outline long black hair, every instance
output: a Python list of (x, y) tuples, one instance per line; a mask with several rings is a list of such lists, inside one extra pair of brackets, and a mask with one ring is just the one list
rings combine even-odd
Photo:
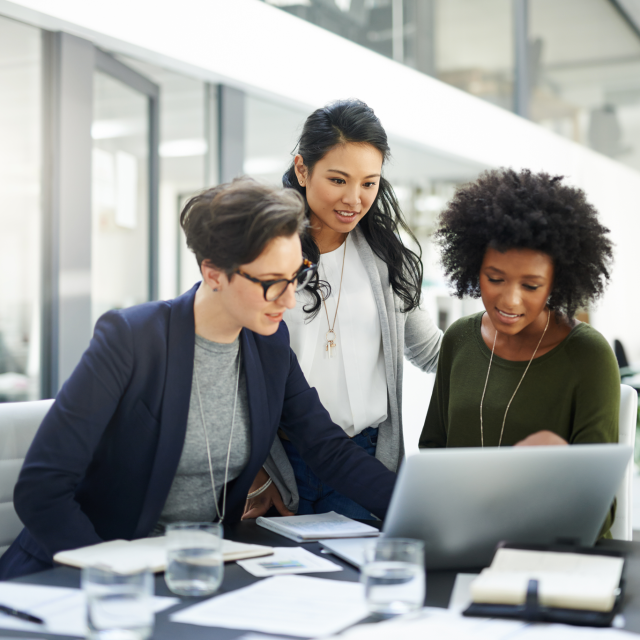
[[(419, 306), (423, 273), (421, 259), (422, 251), (416, 238), (405, 222), (392, 186), (385, 178), (381, 177), (377, 196), (368, 212), (358, 224), (372, 250), (388, 267), (390, 283), (395, 293), (403, 302), (403, 312), (407, 312)], [(362, 101), (352, 99), (334, 102), (313, 112), (306, 120), (296, 148), (310, 175), (316, 163), (337, 145), (348, 143), (368, 143), (382, 153), (383, 163), (391, 156), (386, 133), (374, 111)], [(320, 309), (322, 302), (320, 291), (329, 287), (316, 276), (307, 288), (315, 302), (304, 307), (305, 312), (315, 315)], [(295, 166), (293, 162), (283, 177), (283, 186), (297, 191), (305, 198), (305, 215), (310, 216), (305, 187), (300, 186), (295, 173)], [(308, 259), (315, 263), (319, 261), (320, 251), (308, 227), (301, 236), (303, 252)], [(418, 249), (416, 253), (404, 245), (399, 236), (400, 228), (415, 242)]]

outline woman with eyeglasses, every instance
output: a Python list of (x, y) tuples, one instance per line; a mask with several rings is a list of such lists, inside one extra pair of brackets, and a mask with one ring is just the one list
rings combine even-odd
[[(333, 419), (358, 446), (395, 472), (404, 454), (402, 426), (402, 385), (404, 356), (425, 372), (435, 371), (442, 334), (420, 305), (422, 274), (419, 244), (405, 223), (391, 184), (383, 176), (383, 166), (390, 154), (386, 133), (374, 111), (360, 100), (337, 101), (312, 113), (305, 121), (294, 161), (283, 177), (283, 185), (303, 196), (309, 225), (302, 237), (303, 254), (319, 266), (318, 274), (298, 296), (298, 304), (284, 315), (291, 335), (291, 346), (310, 385), (314, 388)], [(257, 517), (273, 504), (283, 516), (291, 512), (304, 514), (334, 511), (353, 518), (371, 519), (370, 510), (320, 479), (305, 463), (298, 448), (282, 431), (258, 480), (274, 482), (262, 495), (248, 501), (245, 517)], [(402, 235), (417, 248), (418, 254), (404, 244)]]
[(303, 259), (299, 234), (306, 224), (302, 199), (290, 190), (278, 190), (244, 179), (206, 191), (190, 200), (181, 215), (181, 225), (200, 266), (203, 281), (175, 300), (152, 302), (107, 313), (98, 320), (92, 341), (43, 422), (28, 453), (15, 490), (15, 508), (26, 528), (0, 560), (1, 580), (52, 567), (54, 553), (114, 539), (132, 539), (162, 534), (167, 524), (176, 521), (239, 521), (248, 494), (260, 490), (255, 481), (280, 427), (319, 476), (378, 515), (384, 516), (396, 476), (358, 447), (335, 425), (304, 377), (290, 346), (283, 313), (295, 305), (295, 289), (308, 284), (316, 266)]

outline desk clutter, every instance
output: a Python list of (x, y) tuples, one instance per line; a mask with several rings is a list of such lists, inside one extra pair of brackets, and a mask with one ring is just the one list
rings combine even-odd
[[(458, 574), (448, 610), (424, 607), (424, 587), (416, 600), (408, 590), (411, 575), (400, 570), (420, 571), (424, 586), (424, 564), (422, 554), (413, 558), (390, 553), (389, 545), (419, 545), (423, 550), (424, 542), (384, 537), (372, 540), (367, 534), (359, 540), (344, 540), (366, 548), (359, 582), (295, 574), (346, 571), (334, 558), (300, 546), (277, 547), (233, 542), (218, 537), (218, 566), (222, 580), (224, 561), (237, 561), (238, 566), (260, 580), (246, 586), (246, 577), (239, 588), (194, 601), (154, 596), (152, 571), (164, 570), (169, 546), (163, 536), (132, 541), (117, 540), (57, 554), (55, 560), (82, 569), (82, 589), (75, 589), (0, 582), (0, 604), (16, 609), (22, 616), (0, 614), (0, 628), (84, 638), (93, 601), (101, 615), (130, 615), (144, 605), (150, 616), (149, 634), (153, 628), (153, 615), (180, 603), (182, 608), (167, 612), (165, 619), (173, 623), (212, 628), (244, 630), (249, 634), (272, 634), (329, 640), (370, 640), (442, 638), (453, 640), (628, 640), (638, 636), (609, 626), (618, 610), (624, 578), (625, 559), (614, 551), (562, 547), (558, 550), (504, 544), (496, 552), (492, 564), (478, 575)], [(323, 531), (330, 534), (329, 542), (340, 533), (363, 536), (363, 527), (379, 534), (376, 529), (332, 513), (308, 517), (276, 518), (289, 521), (286, 537), (314, 536)], [(135, 572), (147, 574), (148, 588), (139, 601), (126, 603), (129, 593), (119, 589), (124, 609), (117, 612), (106, 596), (97, 580), (92, 581), (95, 593), (88, 590), (90, 571), (105, 572), (105, 588), (135, 579)], [(393, 619), (375, 624), (361, 623), (380, 610)], [(389, 572), (382, 580), (371, 582), (369, 574), (377, 565)], [(41, 624), (24, 620), (24, 611), (41, 619)], [(117, 574), (117, 581), (110, 581), (108, 573)], [(406, 600), (412, 607), (397, 607)], [(201, 565), (203, 558), (198, 556), (193, 562)]]

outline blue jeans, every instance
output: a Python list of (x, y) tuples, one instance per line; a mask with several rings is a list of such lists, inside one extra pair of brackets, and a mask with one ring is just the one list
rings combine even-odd
[[(323, 483), (309, 468), (291, 442), (283, 439), (281, 440), (293, 469), (297, 484), (300, 500), (297, 515), (303, 515), (333, 511), (354, 519), (369, 520), (375, 519), (370, 512), (359, 504)], [(368, 427), (350, 440), (361, 447), (370, 455), (375, 456), (378, 434), (377, 428)]]

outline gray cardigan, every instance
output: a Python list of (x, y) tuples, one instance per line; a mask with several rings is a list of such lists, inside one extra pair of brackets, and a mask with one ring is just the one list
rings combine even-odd
[[(419, 308), (407, 313), (401, 313), (402, 302), (394, 293), (389, 281), (387, 265), (373, 252), (360, 229), (356, 227), (351, 233), (351, 237), (370, 279), (378, 311), (381, 328), (388, 394), (388, 404), (387, 419), (379, 425), (376, 457), (390, 470), (396, 472), (404, 455), (402, 420), (403, 355), (424, 372), (435, 372), (442, 338), (442, 334), (425, 310)], [(264, 467), (278, 488), (285, 504), (292, 511), (297, 511), (299, 499), (296, 483), (292, 468), (280, 440), (276, 438)]]

